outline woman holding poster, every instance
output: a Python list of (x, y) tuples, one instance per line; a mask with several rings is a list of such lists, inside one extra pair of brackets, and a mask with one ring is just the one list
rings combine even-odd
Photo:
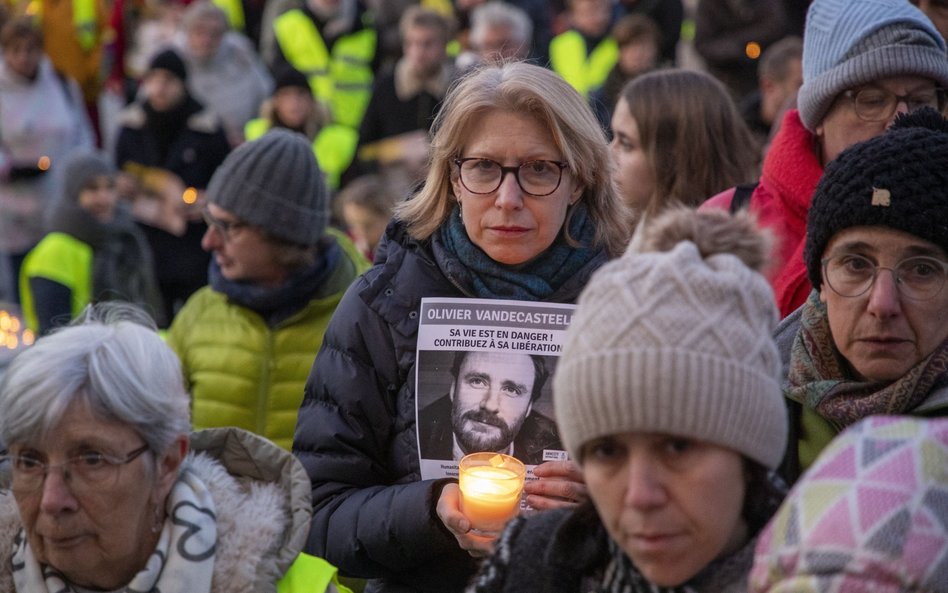
[[(494, 538), (475, 535), (458, 507), (458, 487), (451, 479), (422, 480), (419, 468), (415, 384), (421, 300), (426, 297), (489, 299), (550, 303), (573, 303), (593, 272), (622, 251), (628, 240), (627, 211), (611, 185), (606, 139), (586, 101), (561, 78), (547, 69), (520, 62), (480, 69), (460, 81), (448, 95), (433, 128), (431, 164), (425, 185), (414, 198), (400, 205), (378, 249), (374, 267), (349, 289), (330, 323), (307, 385), (293, 447), (311, 477), (315, 512), (307, 550), (324, 555), (346, 574), (372, 579), (367, 591), (461, 591), (476, 568), (475, 559), (492, 549)], [(541, 478), (526, 485), (527, 503), (537, 509), (574, 505), (588, 498), (580, 472), (571, 460), (538, 464), (533, 475)]]

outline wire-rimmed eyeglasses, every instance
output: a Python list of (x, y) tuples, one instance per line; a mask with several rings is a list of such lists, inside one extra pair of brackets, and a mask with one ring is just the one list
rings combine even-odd
[(122, 457), (118, 457), (99, 452), (85, 452), (57, 464), (50, 464), (31, 454), (17, 454), (0, 456), (0, 465), (9, 463), (12, 475), (11, 490), (15, 493), (29, 494), (41, 489), (49, 472), (54, 469), (62, 471), (63, 478), (76, 496), (114, 486), (121, 467), (131, 462), (149, 449), (149, 445), (145, 444)]
[(913, 112), (923, 107), (932, 107), (941, 112), (945, 106), (945, 90), (941, 88), (932, 88), (916, 91), (906, 95), (898, 95), (885, 89), (872, 87), (859, 90), (846, 90), (841, 94), (851, 101), (856, 115), (863, 120), (875, 122), (889, 120), (895, 113), (899, 102), (904, 102), (909, 112)]
[(935, 297), (943, 289), (948, 271), (948, 263), (933, 257), (925, 256), (916, 256), (905, 258), (892, 267), (880, 266), (866, 257), (854, 254), (839, 254), (822, 260), (823, 272), (823, 279), (834, 292), (844, 297), (857, 297), (866, 293), (873, 285), (880, 270), (887, 270), (891, 272), (899, 292), (904, 296), (913, 300), (926, 300)]
[(209, 228), (213, 228), (220, 234), (224, 241), (229, 241), (233, 236), (234, 232), (246, 227), (247, 223), (240, 221), (226, 221), (215, 217), (205, 208), (202, 212), (202, 217)]

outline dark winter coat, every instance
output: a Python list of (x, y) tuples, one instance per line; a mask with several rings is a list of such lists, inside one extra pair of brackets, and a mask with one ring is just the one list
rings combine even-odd
[[(416, 427), (415, 393), (416, 347), (421, 297), (471, 297), (452, 273), (437, 266), (433, 250), (440, 249), (437, 239), (421, 242), (410, 239), (401, 223), (390, 223), (376, 256), (375, 265), (349, 288), (333, 316), (306, 386), (294, 441), (294, 451), (305, 466), (313, 485), (314, 518), (306, 551), (330, 560), (344, 574), (372, 578), (367, 591), (403, 592), (426, 591), (441, 593), (461, 591), (477, 566), (437, 518), (434, 507), (447, 480), (420, 480)], [(550, 302), (574, 302), (590, 275), (605, 260), (598, 258), (553, 295)]]

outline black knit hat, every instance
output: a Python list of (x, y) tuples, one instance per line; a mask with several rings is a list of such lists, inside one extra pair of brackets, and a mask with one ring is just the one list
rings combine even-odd
[(187, 81), (187, 72), (185, 64), (180, 56), (172, 49), (166, 49), (154, 56), (148, 66), (148, 71), (158, 69), (162, 69), (172, 73), (183, 81)]
[(932, 108), (926, 108), (897, 118), (895, 124), (884, 134), (850, 147), (828, 165), (818, 185), (809, 210), (804, 257), (810, 281), (815, 288), (821, 287), (821, 260), (828, 243), (839, 231), (858, 226), (882, 226), (905, 232), (935, 244), (948, 252), (948, 121)]
[(277, 70), (274, 79), (274, 93), (283, 88), (292, 87), (296, 87), (305, 89), (309, 91), (311, 88), (306, 76), (303, 73), (289, 65), (284, 65)]

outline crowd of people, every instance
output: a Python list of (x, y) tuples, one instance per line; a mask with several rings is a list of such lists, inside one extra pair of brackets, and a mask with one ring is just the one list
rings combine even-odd
[[(0, 593), (50, 591), (473, 593), (521, 592), (710, 593), (948, 593), (948, 159), (948, 59), (944, 7), (935, 0), (700, 1), (691, 16), (678, 1), (316, 0), (73, 1), (68, 10), (37, 0), (12, 8), (0, 30), (0, 229), (0, 299), (15, 297), (38, 340), (15, 356), (0, 377), (0, 543), (12, 552), (0, 560)], [(528, 467), (517, 514), (498, 532), (477, 528), (459, 476), (461, 458), (482, 451), (515, 457)], [(705, 69), (680, 68), (674, 50), (681, 34), (693, 41)]]

